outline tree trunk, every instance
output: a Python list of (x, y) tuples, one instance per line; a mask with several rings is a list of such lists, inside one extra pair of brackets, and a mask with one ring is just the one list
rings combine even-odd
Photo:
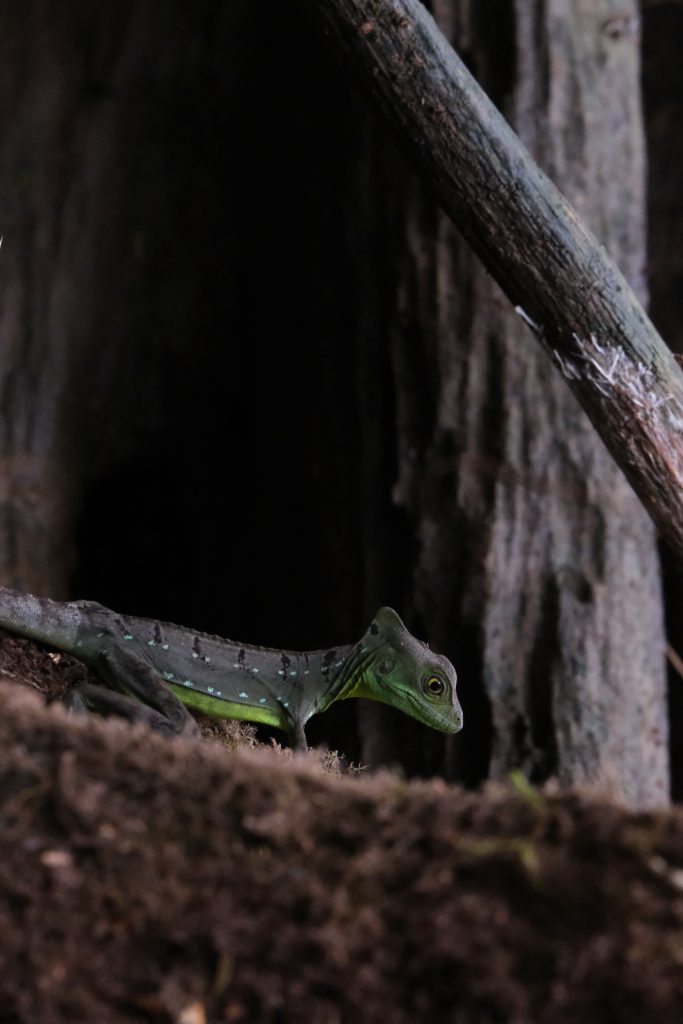
[[(0, 579), (25, 589), (99, 599), (123, 611), (160, 616), (258, 643), (305, 648), (354, 640), (380, 603), (395, 604), (415, 631), (452, 657), (459, 670), (467, 720), (461, 737), (447, 741), (378, 706), (363, 710), (364, 762), (400, 761), (408, 771), (442, 771), (472, 783), (520, 765), (535, 778), (604, 784), (633, 805), (660, 802), (667, 790), (659, 581), (651, 528), (572, 397), (380, 127), (364, 94), (354, 96), (313, 26), (280, 0), (161, 5), (145, 0), (106, 7), (31, 0), (21, 7), (0, 3), (5, 134), (0, 145), (0, 192), (4, 209), (0, 313), (3, 473)], [(642, 294), (642, 163), (635, 36), (615, 38), (598, 30), (614, 5), (442, 2), (435, 9), (448, 36)], [(352, 701), (315, 721), (311, 734), (357, 756)]]
[[(680, 168), (683, 157), (683, 67), (681, 63), (679, 42), (683, 33), (683, 4), (653, 1), (643, 5), (643, 85), (645, 118), (648, 140), (648, 243), (648, 266), (651, 295), (650, 315), (674, 352), (683, 353), (683, 309), (680, 298), (683, 275), (683, 247), (680, 243), (683, 230), (683, 205), (681, 201)], [(680, 564), (665, 547), (663, 555), (667, 633), (674, 651), (683, 653), (683, 577)], [(683, 680), (677, 670), (670, 666), (669, 712), (671, 737), (677, 737), (683, 728)], [(674, 741), (671, 746), (672, 797), (675, 801), (683, 799), (683, 744)]]
[[(409, 514), (417, 539), (414, 572), (415, 613), (437, 645), (446, 646), (460, 667), (467, 726), (462, 737), (466, 775), (475, 767), (483, 773), (482, 705), (477, 680), (482, 681), (491, 716), (490, 774), (495, 778), (518, 766), (538, 781), (557, 775), (561, 783), (604, 787), (631, 805), (657, 804), (668, 797), (667, 737), (660, 582), (653, 529), (634, 495), (545, 354), (529, 343), (528, 332), (421, 185), (403, 176), (401, 214), (395, 215), (391, 251), (396, 256), (391, 330), (400, 461), (394, 498)], [(498, 4), (496, 20), (487, 5), (438, 2), (433, 10), (444, 31), (516, 128), (524, 142), (604, 244), (644, 300), (644, 152), (639, 103), (637, 12), (611, 3), (557, 2), (544, 5)], [(604, 29), (616, 14), (624, 15), (625, 32), (617, 37)]]

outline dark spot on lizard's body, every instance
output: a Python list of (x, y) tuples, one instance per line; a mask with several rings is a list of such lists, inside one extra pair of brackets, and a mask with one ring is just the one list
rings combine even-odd
[(336, 649), (330, 649), (323, 655), (321, 672), (323, 676), (327, 676), (329, 672), (330, 668), (336, 657), (337, 652)]
[(282, 668), (285, 675), (287, 675), (289, 668), (291, 664), (291, 660), (283, 651), (281, 657)]
[(193, 642), (192, 649), (193, 656), (197, 658), (201, 658), (202, 654), (200, 641), (199, 637), (195, 635)]
[(160, 645), (162, 642), (162, 636), (160, 627), (159, 623), (155, 623), (154, 628), (154, 638), (155, 644)]
[(376, 636), (379, 632), (379, 627), (378, 627), (376, 622), (372, 622), (370, 626), (370, 631), (371, 635)]
[(245, 649), (240, 649), (238, 655), (238, 664), (241, 669), (246, 669), (245, 660), (246, 653)]
[(121, 633), (121, 638), (125, 640), (133, 640), (134, 638), (129, 628), (121, 617), (117, 617), (114, 621), (117, 628)]

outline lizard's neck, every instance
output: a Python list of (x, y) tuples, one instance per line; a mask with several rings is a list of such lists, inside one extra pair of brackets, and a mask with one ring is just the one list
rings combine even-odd
[[(335, 674), (328, 689), (322, 695), (318, 710), (323, 711), (336, 701), (345, 699), (352, 696), (362, 685), (364, 673), (370, 660), (375, 655), (362, 641), (342, 648), (337, 648), (335, 652)], [(327, 652), (315, 652), (321, 654), (325, 656)]]
[(339, 699), (338, 693), (344, 685), (346, 668), (356, 645), (346, 645), (337, 647), (310, 652), (306, 656), (310, 677), (317, 692), (317, 698), (318, 710), (323, 711), (335, 700)]

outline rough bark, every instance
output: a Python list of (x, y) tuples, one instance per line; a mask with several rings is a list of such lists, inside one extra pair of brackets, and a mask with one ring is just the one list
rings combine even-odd
[[(316, 4), (356, 66), (364, 71), (368, 87), (412, 149), (445, 210), (548, 349), (663, 534), (683, 558), (683, 375), (621, 274), (549, 180), (543, 174), (445, 40), (419, 0), (316, 0)], [(614, 3), (606, 3), (603, 11), (585, 10), (592, 32), (610, 48), (635, 38), (638, 20), (635, 6), (629, 19)], [(558, 23), (571, 6), (560, 5)]]
[[(394, 499), (408, 512), (417, 537), (414, 566), (416, 623), (428, 623), (431, 638), (449, 651), (459, 667), (468, 726), (447, 757), (468, 777), (486, 774), (489, 741), (493, 776), (519, 765), (538, 780), (556, 774), (564, 784), (589, 781), (607, 786), (630, 804), (660, 803), (667, 795), (667, 737), (660, 586), (653, 531), (639, 503), (545, 353), (529, 343), (528, 332), (421, 185), (380, 159), (375, 161), (375, 194), (394, 190), (380, 217), (390, 236), (384, 255), (396, 269), (387, 303), (396, 382), (399, 470)], [(637, 33), (613, 37), (596, 29), (615, 13), (614, 3), (558, 3), (499, 7), (495, 33), (486, 29), (491, 10), (445, 2), (434, 5), (439, 21), (518, 129), (523, 139), (621, 265), (632, 285), (644, 299), (644, 168), (639, 96)], [(476, 680), (482, 678), (492, 721), (492, 739), (483, 726), (488, 713)]]
[(64, 596), (73, 562), (74, 524), (84, 477), (120, 443), (114, 422), (121, 428), (125, 415), (115, 415), (117, 389), (125, 387), (131, 410), (142, 400), (135, 383), (140, 363), (119, 340), (126, 335), (131, 304), (123, 298), (142, 268), (134, 250), (134, 215), (124, 195), (129, 166), (122, 143), (128, 127), (134, 137), (139, 121), (132, 114), (126, 87), (136, 66), (136, 40), (145, 40), (128, 1), (105, 13), (77, 4), (64, 9), (38, 0), (19, 8), (9, 3), (0, 4), (0, 31), (7, 47), (0, 71), (3, 135), (0, 144), (0, 195), (4, 236), (0, 285), (0, 337), (3, 341), (0, 374), (0, 441), (4, 481), (0, 498), (0, 578), (9, 585)]
[[(650, 315), (673, 350), (678, 353), (683, 352), (683, 306), (680, 301), (683, 278), (683, 205), (681, 201), (680, 167), (683, 163), (683, 66), (680, 57), (680, 41), (683, 36), (683, 3), (645, 4), (643, 23), (643, 98), (648, 147), (648, 278), (650, 289)], [(675, 651), (683, 653), (683, 575), (674, 554), (663, 546), (665, 604), (668, 636)], [(683, 676), (670, 666), (669, 707), (671, 737), (677, 737), (683, 728)], [(683, 744), (674, 740), (671, 746), (672, 798), (683, 800)]]

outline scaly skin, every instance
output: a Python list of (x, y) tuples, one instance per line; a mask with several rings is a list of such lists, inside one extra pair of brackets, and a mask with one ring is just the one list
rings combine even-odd
[(295, 748), (306, 747), (304, 727), (312, 715), (326, 710), (333, 702), (357, 696), (385, 702), (432, 728), (452, 734), (462, 728), (462, 712), (456, 694), (456, 674), (451, 662), (411, 636), (393, 609), (381, 608), (361, 640), (356, 644), (310, 652), (293, 652), (242, 644), (159, 621), (119, 615), (94, 602), (55, 602), (0, 587), (0, 626), (74, 654), (98, 673), (111, 689), (90, 685), (78, 689), (75, 699), (80, 705), (146, 722), (153, 728), (171, 734), (193, 735), (198, 730), (186, 707), (214, 716), (267, 724), (286, 731)]

